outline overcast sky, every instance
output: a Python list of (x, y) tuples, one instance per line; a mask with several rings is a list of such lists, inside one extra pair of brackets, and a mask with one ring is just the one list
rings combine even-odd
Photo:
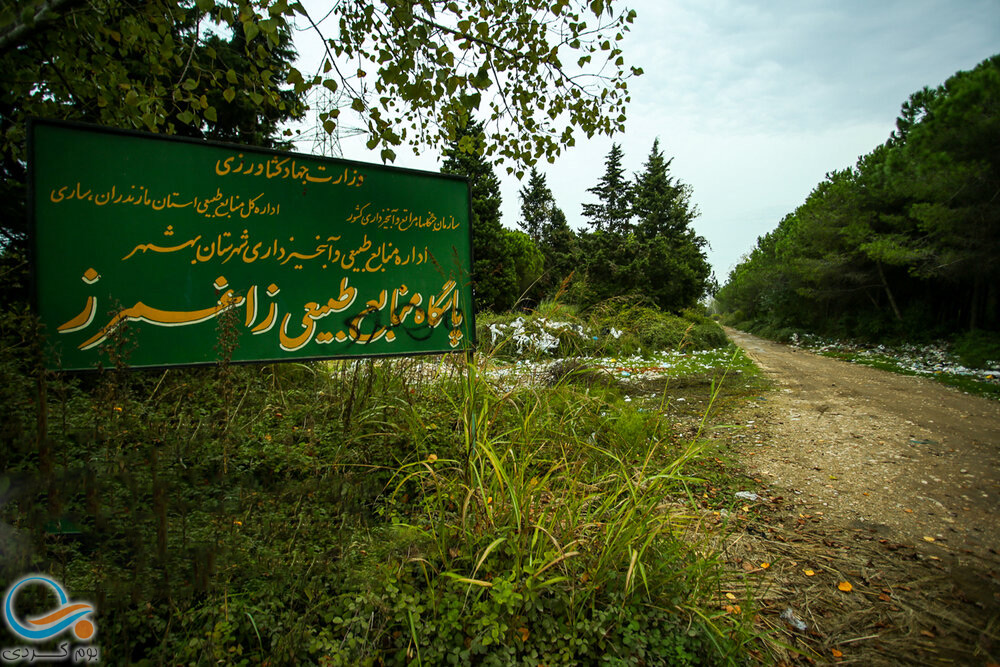
[[(701, 212), (693, 227), (712, 245), (708, 256), (721, 283), (760, 235), (772, 230), (784, 215), (798, 206), (827, 172), (846, 167), (887, 139), (903, 100), (924, 86), (937, 86), (957, 70), (969, 69), (1000, 50), (1000, 0), (754, 0), (636, 0), (614, 4), (636, 9), (639, 15), (623, 46), (629, 63), (643, 68), (646, 74), (630, 82), (632, 102), (624, 135), (580, 142), (553, 165), (541, 164), (557, 202), (573, 227), (582, 227), (581, 203), (596, 201), (586, 190), (598, 183), (612, 141), (622, 144), (628, 172), (639, 172), (655, 138), (672, 161), (672, 175), (693, 186), (693, 200)], [(514, 228), (519, 212), (518, 190), (525, 184), (507, 176), (502, 179), (504, 225)], [(440, 163), (435, 154), (417, 158), (401, 153), (396, 165), (436, 170)], [(361, 143), (343, 142), (344, 158), (378, 161)], [(316, 69), (315, 60), (302, 69)]]

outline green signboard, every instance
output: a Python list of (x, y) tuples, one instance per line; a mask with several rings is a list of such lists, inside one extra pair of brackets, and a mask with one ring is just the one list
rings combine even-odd
[(30, 154), (37, 308), (45, 328), (48, 367), (65, 370), (95, 368), (114, 346), (129, 350), (128, 365), (138, 367), (212, 363), (229, 347), (233, 362), (432, 353), (467, 350), (475, 343), (470, 273), (471, 261), (469, 189), (466, 179), (354, 162), (39, 120), (31, 125)]

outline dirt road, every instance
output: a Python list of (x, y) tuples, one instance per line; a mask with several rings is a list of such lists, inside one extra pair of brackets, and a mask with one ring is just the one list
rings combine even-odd
[(749, 468), (798, 497), (803, 506), (843, 520), (850, 526), (874, 528), (897, 539), (931, 544), (960, 556), (967, 551), (985, 559), (997, 559), (1000, 546), (1000, 403), (968, 395), (927, 379), (899, 375), (832, 359), (730, 330), (726, 331), (778, 385), (779, 390), (768, 396), (766, 418), (772, 441), (750, 453)]
[[(745, 555), (748, 560), (772, 558), (787, 564), (767, 575), (774, 590), (765, 604), (776, 612), (787, 607), (803, 615), (813, 606), (809, 633), (796, 633), (772, 618), (794, 644), (820, 648), (812, 655), (822, 663), (841, 652), (855, 664), (994, 664), (1000, 654), (1000, 454), (1000, 403), (967, 395), (927, 379), (898, 375), (813, 354), (727, 329), (730, 338), (748, 354), (777, 386), (738, 411), (741, 434), (737, 451), (748, 474), (768, 487), (759, 505), (765, 520), (759, 539), (746, 539), (758, 553)], [(833, 585), (841, 578), (856, 582), (853, 596), (842, 595)], [(830, 582), (802, 571), (813, 563), (825, 566)]]

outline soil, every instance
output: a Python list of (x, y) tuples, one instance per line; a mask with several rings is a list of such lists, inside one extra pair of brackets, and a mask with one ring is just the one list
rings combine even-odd
[[(729, 416), (738, 428), (728, 436), (749, 477), (763, 485), (743, 533), (729, 545), (729, 555), (745, 567), (767, 558), (781, 564), (762, 573), (758, 598), (763, 622), (781, 637), (770, 657), (776, 660), (862, 664), (996, 664), (1000, 649), (1000, 403), (965, 394), (925, 378), (898, 375), (825, 357), (727, 329), (729, 337), (744, 350), (774, 383), (774, 391), (762, 392)], [(795, 630), (791, 617), (807, 622), (808, 631)], [(835, 587), (842, 581), (853, 582), (849, 593)]]

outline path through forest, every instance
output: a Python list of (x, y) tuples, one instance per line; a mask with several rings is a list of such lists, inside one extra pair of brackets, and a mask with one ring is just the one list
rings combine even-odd
[[(813, 589), (812, 633), (820, 637), (826, 659), (835, 656), (837, 662), (904, 661), (913, 663), (993, 664), (998, 654), (997, 631), (1000, 608), (1000, 403), (968, 395), (927, 379), (894, 374), (825, 357), (727, 329), (729, 337), (749, 354), (777, 388), (757, 398), (739, 412), (743, 435), (738, 450), (748, 474), (767, 486), (760, 504), (770, 512), (759, 548), (803, 562), (784, 568), (786, 577), (775, 581), (774, 603), (809, 606), (806, 588)], [(815, 601), (834, 589), (802, 574), (814, 564), (827, 566), (831, 578), (856, 582), (851, 606), (832, 593), (827, 605)]]

